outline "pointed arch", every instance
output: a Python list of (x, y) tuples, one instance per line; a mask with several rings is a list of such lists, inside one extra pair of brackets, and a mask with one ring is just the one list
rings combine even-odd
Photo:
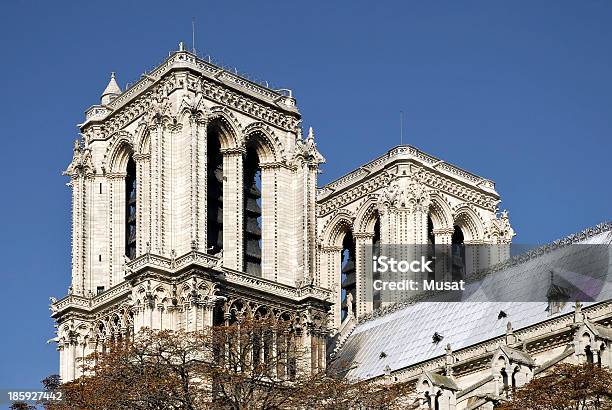
[(107, 150), (105, 157), (105, 162), (110, 172), (125, 172), (126, 170), (129, 158), (133, 155), (134, 151), (133, 142), (133, 138), (131, 134), (125, 131), (117, 132), (114, 137), (110, 137), (113, 141)]
[(150, 135), (149, 128), (145, 122), (141, 122), (138, 127), (135, 133), (134, 141), (133, 145), (135, 153), (143, 155), (150, 154)]
[(322, 242), (324, 246), (331, 247), (338, 247), (342, 246), (342, 242), (347, 231), (352, 231), (355, 218), (351, 212), (345, 209), (339, 209), (334, 214), (330, 220), (326, 224), (323, 229), (323, 238)]
[(239, 121), (231, 111), (227, 107), (219, 106), (213, 106), (207, 111), (209, 128), (211, 124), (212, 124), (218, 127), (219, 131), (220, 144), (222, 150), (233, 149), (239, 148), (239, 135), (242, 135), (242, 128)]
[(484, 237), (484, 224), (477, 211), (467, 204), (463, 204), (455, 208), (454, 212), (455, 214), (454, 221), (454, 225), (458, 226), (462, 231), (466, 241), (482, 240)]
[(453, 225), (453, 212), (450, 205), (443, 196), (438, 193), (431, 193), (431, 204), (429, 210), (429, 215), (433, 224), (433, 229), (438, 229), (452, 227)]
[(370, 194), (363, 202), (357, 210), (354, 223), (354, 227), (355, 233), (374, 233), (374, 228), (376, 223), (379, 218), (378, 211), (379, 196), (376, 194)]
[(278, 162), (280, 162), (285, 155), (282, 143), (271, 128), (262, 122), (257, 122), (249, 124), (243, 131), (244, 138), (242, 144), (243, 148), (246, 148), (247, 144), (252, 144), (255, 148), (261, 164), (268, 164)]

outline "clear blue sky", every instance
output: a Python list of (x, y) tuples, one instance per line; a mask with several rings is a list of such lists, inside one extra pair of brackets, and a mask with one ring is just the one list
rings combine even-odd
[(53, 346), (44, 344), (54, 333), (47, 308), (49, 295), (64, 296), (70, 277), (70, 195), (61, 172), (69, 162), (77, 129), (86, 108), (97, 102), (111, 71), (116, 71), (122, 87), (159, 63), (182, 39), (190, 43), (192, 15), (197, 19), (197, 48), (254, 76), (294, 90), (306, 127), (314, 126), (320, 149), (328, 161), (320, 180), (325, 183), (382, 153), (399, 142), (399, 110), (405, 111), (405, 142), (495, 181), (517, 232), (516, 242), (544, 243), (611, 218), (612, 193), (610, 186), (612, 138), (612, 1), (458, 1), (414, 2), (331, 1), (319, 2), (271, 1), (197, 2), (122, 1), (86, 2), (56, 2), (14, 1), (3, 4), (0, 19), (2, 98), (0, 102), (0, 176), (2, 183), (1, 286), (0, 387), (36, 387), (40, 378), (57, 371), (58, 359)]

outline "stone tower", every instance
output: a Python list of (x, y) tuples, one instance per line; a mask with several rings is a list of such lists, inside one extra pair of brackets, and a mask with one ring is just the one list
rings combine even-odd
[[(513, 233), (507, 213), (496, 211), (500, 198), (492, 182), (407, 145), (400, 146), (317, 190), (317, 173), (324, 159), (317, 149), (312, 127), (303, 139), (301, 117), (291, 92), (272, 90), (201, 59), (181, 48), (126, 90), (120, 88), (113, 73), (99, 103), (86, 111), (85, 123), (80, 124), (82, 139), (75, 141), (73, 159), (66, 171), (72, 190), (72, 282), (67, 296), (50, 304), (56, 322), (61, 379), (67, 381), (79, 376), (78, 359), (116, 340), (134, 335), (142, 328), (195, 331), (214, 324), (229, 323), (242, 317), (270, 317), (290, 323), (293, 334), (287, 344), (311, 347), (300, 371), (316, 371), (325, 368), (329, 347), (336, 347), (349, 336), (359, 318), (400, 300), (383, 300), (373, 291), (372, 278), (365, 275), (368, 258), (364, 249), (389, 245), (449, 245), (454, 251), (436, 256), (436, 276), (452, 277), (457, 266), (470, 272), (508, 258)], [(469, 245), (501, 245), (467, 249)]]
[[(400, 300), (381, 300), (373, 291), (372, 278), (366, 275), (366, 265), (372, 262), (364, 253), (368, 247), (390, 245), (409, 250), (411, 245), (435, 245), (437, 251), (440, 247), (450, 250), (446, 255), (436, 255), (436, 279), (450, 279), (455, 262), (459, 259), (465, 271), (473, 272), (509, 258), (509, 246), (514, 234), (507, 212), (497, 213), (500, 200), (493, 181), (478, 176), (407, 145), (398, 147), (319, 189), (317, 199), (319, 266), (316, 283), (325, 288), (332, 290), (335, 307), (332, 314), (334, 326), (343, 332), (352, 317), (358, 317)], [(347, 301), (348, 293), (352, 312), (348, 316)], [(450, 248), (460, 252), (451, 256)]]
[(113, 74), (98, 103), (86, 111), (85, 121), (79, 125), (82, 139), (74, 142), (74, 157), (66, 172), (72, 188), (72, 280), (68, 295), (50, 306), (57, 322), (61, 377), (65, 382), (79, 376), (78, 359), (111, 341), (132, 335), (141, 328), (198, 330), (203, 326), (230, 321), (241, 315), (266, 315), (295, 324), (295, 342), (315, 347), (310, 367), (314, 370), (324, 365), (328, 291), (313, 285), (317, 257), (315, 200), (318, 168), (323, 159), (316, 147), (313, 133), (302, 139), (300, 114), (291, 94), (269, 89), (203, 60), (182, 48), (126, 90), (121, 90)]

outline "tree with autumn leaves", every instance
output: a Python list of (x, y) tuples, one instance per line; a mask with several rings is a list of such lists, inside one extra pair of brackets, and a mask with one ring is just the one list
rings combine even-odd
[(500, 410), (612, 410), (612, 372), (608, 369), (602, 368), (596, 365), (590, 364), (577, 365), (562, 363), (553, 367), (543, 375), (536, 377), (524, 386), (514, 392), (511, 400), (498, 406)]
[[(190, 410), (203, 409), (252, 410), (316, 409), (329, 410), (388, 410), (416, 408), (414, 385), (405, 382), (391, 383), (364, 381), (350, 381), (343, 377), (346, 367), (335, 366), (335, 374), (305, 372), (300, 370), (309, 358), (306, 350), (296, 343), (288, 326), (266, 320), (245, 320), (226, 326), (216, 326), (201, 332), (143, 331), (129, 340), (118, 341), (84, 359), (81, 364), (84, 376), (62, 385), (56, 377), (47, 378), (43, 383), (47, 391), (61, 392), (63, 400), (42, 402), (47, 410), (99, 409), (126, 410)], [(594, 365), (576, 365), (560, 363), (511, 393), (511, 399), (498, 403), (496, 408), (503, 410), (612, 410), (612, 372)], [(16, 403), (15, 409), (30, 408), (24, 403)]]
[(376, 384), (364, 381), (351, 383), (338, 375), (300, 371), (308, 356), (307, 351), (296, 343), (287, 325), (266, 320), (245, 320), (228, 326), (216, 326), (201, 332), (143, 331), (130, 340), (117, 342), (100, 352), (92, 354), (81, 363), (84, 376), (58, 387), (63, 394), (63, 401), (44, 403), (47, 410), (90, 409), (136, 410), (179, 409), (184, 410), (207, 409), (227, 409), (236, 410), (259, 409), (402, 409), (402, 401), (408, 392), (408, 386), (401, 383), (392, 385)]

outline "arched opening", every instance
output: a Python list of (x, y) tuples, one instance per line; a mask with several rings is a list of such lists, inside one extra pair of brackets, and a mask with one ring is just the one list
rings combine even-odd
[(262, 229), (261, 194), (261, 170), (257, 153), (254, 144), (248, 144), (244, 164), (244, 177), (243, 181), (244, 195), (244, 264), (245, 272), (256, 276), (261, 276), (261, 251)]
[[(380, 220), (377, 215), (377, 218), (374, 227), (374, 235), (372, 245), (372, 253), (373, 257), (378, 257), (381, 253), (381, 243), (380, 224)], [(381, 291), (374, 288), (373, 293), (373, 309), (375, 310), (381, 308)], [(380, 280), (381, 274), (376, 269), (373, 273), (373, 281)]]
[(438, 391), (436, 395), (435, 394), (434, 405), (434, 410), (440, 410), (440, 401), (441, 391)]
[(451, 271), (453, 280), (459, 280), (465, 277), (465, 253), (464, 234), (461, 228), (457, 225), (455, 225), (451, 240), (451, 245), (452, 267)]
[(505, 391), (508, 388), (509, 384), (509, 380), (508, 375), (505, 369), (506, 368), (502, 368), (500, 374), (501, 372), (503, 386)]
[(425, 400), (427, 404), (427, 408), (430, 410), (432, 409), (432, 404), (431, 397), (428, 391), (427, 390), (424, 394)]
[(355, 251), (355, 241), (351, 230), (348, 230), (345, 235), (342, 245), (343, 248), (341, 262), (341, 322), (345, 319), (349, 312), (349, 308), (352, 314), (355, 314), (356, 288), (356, 274)]
[(136, 219), (137, 207), (137, 190), (136, 169), (136, 165), (132, 157), (130, 156), (126, 167), (125, 190), (126, 194), (125, 233), (125, 255), (130, 259), (134, 259), (136, 256), (136, 237), (137, 223)]
[(597, 363), (598, 367), (602, 368), (602, 357), (604, 353), (605, 347), (606, 346), (602, 345), (599, 350), (598, 352)]
[(593, 364), (594, 362), (594, 356), (590, 346), (586, 346), (585, 350), (586, 358), (588, 364)]
[(431, 280), (435, 279), (435, 264), (436, 260), (435, 255), (435, 238), (433, 221), (430, 214), (428, 215), (427, 222), (427, 260), (432, 261), (431, 266), (432, 272), (428, 272), (428, 279)]
[(220, 252), (223, 248), (223, 157), (221, 153), (220, 136), (221, 131), (218, 125), (213, 124), (207, 127), (207, 240), (208, 252), (214, 254)]

